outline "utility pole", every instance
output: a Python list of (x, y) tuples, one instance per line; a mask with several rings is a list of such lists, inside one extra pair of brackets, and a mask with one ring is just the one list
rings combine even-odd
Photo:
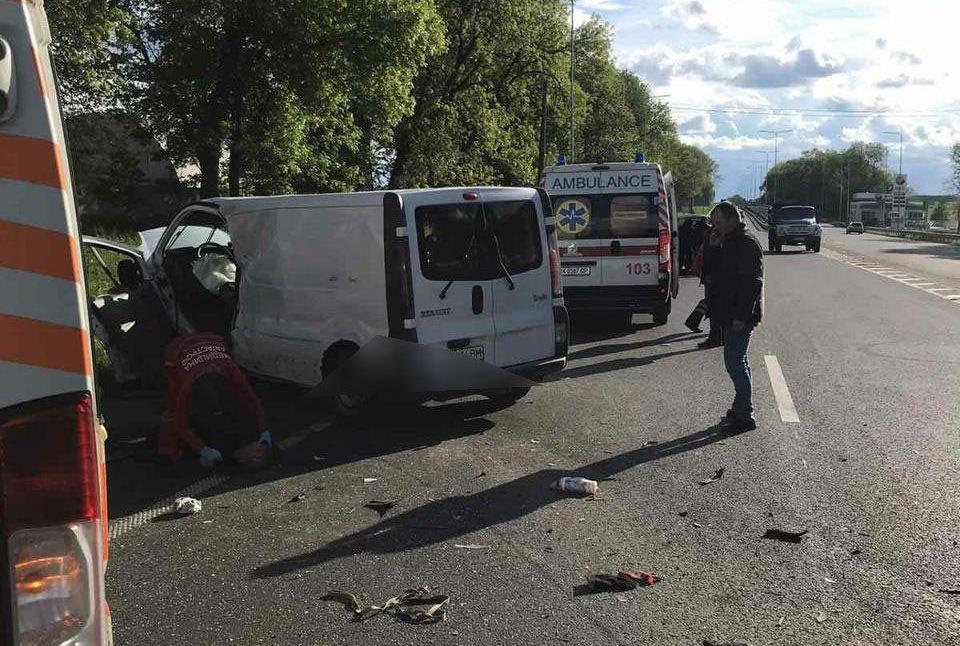
[[(775, 148), (774, 153), (775, 157), (774, 166), (775, 171), (778, 164), (779, 142), (779, 138), (781, 135), (793, 132), (793, 129), (781, 129), (777, 130), (760, 130), (760, 134), (773, 134), (775, 141)], [(774, 176), (774, 183), (773, 202), (776, 202), (779, 185), (779, 174), (775, 172)]]
[[(765, 182), (770, 169), (769, 156), (774, 153), (774, 151), (764, 150), (759, 151), (754, 151), (758, 154), (763, 154), (764, 156), (763, 168), (764, 182)], [(754, 163), (761, 163), (758, 159)], [(758, 198), (759, 196), (759, 184), (758, 186)]]
[[(547, 133), (547, 120), (548, 90), (546, 72), (543, 61), (541, 61), (541, 81), (540, 112), (540, 132), (538, 156), (538, 183), (542, 176), (546, 163)], [(541, 3), (541, 22), (543, 23), (545, 19), (544, 10), (544, 5)]]
[(575, 119), (574, 115), (575, 103), (575, 92), (574, 88), (575, 80), (575, 12), (574, 8), (575, 0), (570, 0), (570, 95), (569, 99), (570, 103), (570, 149), (569, 153), (571, 165), (575, 160)]

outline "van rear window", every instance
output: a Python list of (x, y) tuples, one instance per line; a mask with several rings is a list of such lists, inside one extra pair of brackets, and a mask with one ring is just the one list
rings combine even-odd
[(561, 239), (653, 238), (659, 235), (658, 210), (656, 202), (656, 192), (635, 194), (574, 196), (566, 195), (552, 197), (552, 201), (556, 215), (558, 232)]
[(540, 267), (543, 261), (541, 225), (534, 203), (530, 201), (511, 201), (420, 206), (415, 213), (422, 276), (430, 280), (491, 280), (502, 275), (493, 236), (498, 240), (503, 264), (511, 274), (519, 274)]

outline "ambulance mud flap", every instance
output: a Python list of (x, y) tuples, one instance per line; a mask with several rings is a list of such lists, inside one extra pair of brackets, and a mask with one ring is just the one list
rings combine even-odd
[(371, 340), (312, 391), (311, 395), (324, 395), (377, 393), (403, 396), (436, 393), (465, 393), (509, 389), (531, 388), (535, 383), (525, 378), (487, 363), (450, 351), (445, 348), (378, 336)]

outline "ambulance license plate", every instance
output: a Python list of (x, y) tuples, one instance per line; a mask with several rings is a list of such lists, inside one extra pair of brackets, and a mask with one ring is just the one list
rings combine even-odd
[(469, 357), (475, 359), (482, 361), (485, 359), (485, 347), (481, 345), (477, 346), (472, 346), (462, 349), (458, 351), (459, 353)]
[(566, 266), (561, 268), (561, 276), (587, 276), (591, 275), (591, 266)]

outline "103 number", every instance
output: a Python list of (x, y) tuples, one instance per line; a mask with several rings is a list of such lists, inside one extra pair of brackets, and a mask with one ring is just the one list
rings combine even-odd
[(628, 274), (635, 275), (648, 275), (652, 272), (650, 263), (628, 263), (626, 266)]

